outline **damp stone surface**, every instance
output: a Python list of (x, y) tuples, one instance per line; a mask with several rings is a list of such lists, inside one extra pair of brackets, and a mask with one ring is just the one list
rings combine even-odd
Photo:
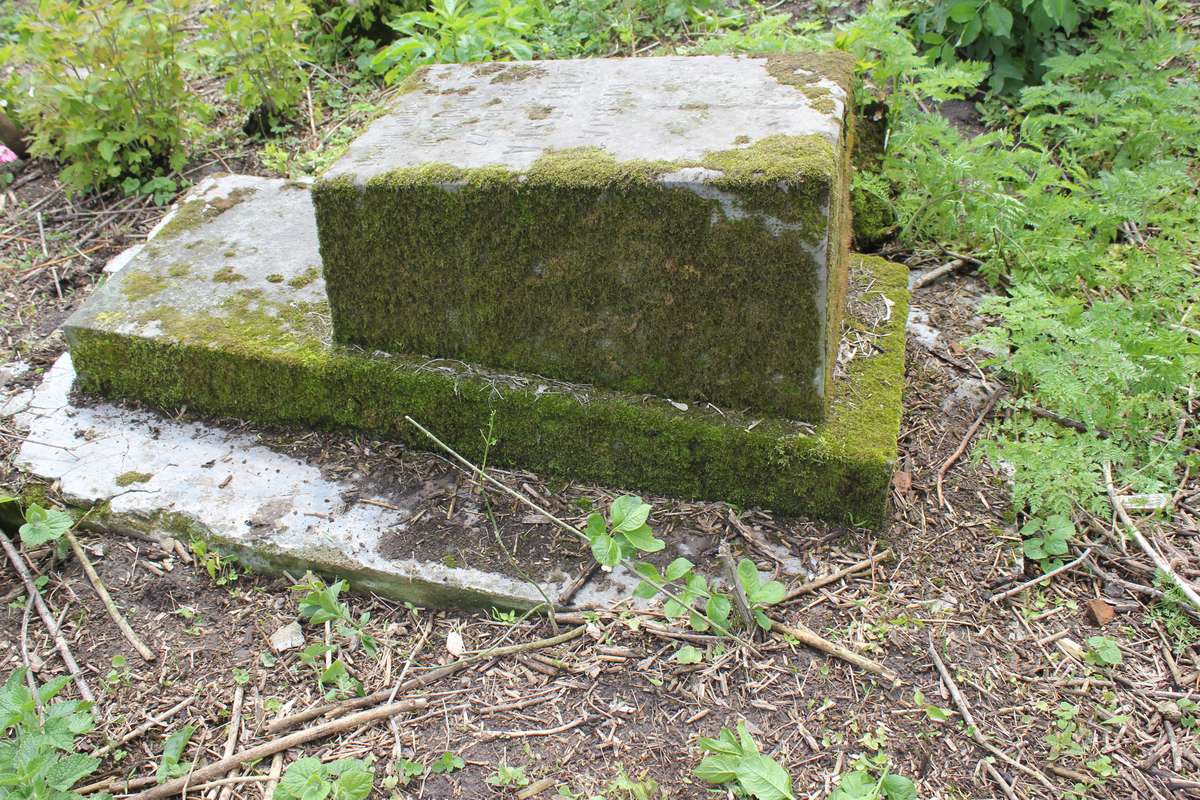
[(338, 343), (407, 356), (457, 359), (484, 367), (808, 422), (822, 421), (829, 413), (848, 262), (852, 63), (844, 53), (757, 56), (694, 56), (429, 66), (414, 74), (394, 103), (315, 184), (313, 192), (333, 336)]
[[(725, 501), (819, 519), (877, 527), (883, 525), (900, 421), (907, 294), (905, 268), (871, 257), (853, 257), (850, 282), (867, 287), (873, 319), (858, 320), (852, 303), (845, 329), (870, 332), (870, 346), (836, 371), (829, 411), (819, 424), (560, 381), (525, 373), (490, 370), (457, 361), (386, 354), (334, 343), (308, 187), (283, 180), (228, 176), (200, 183), (140, 250), (130, 256), (65, 324), (77, 395), (133, 401), (173, 413), (183, 408), (209, 415), (308, 430), (351, 430), (431, 450), (434, 446), (404, 418), (411, 416), (469, 458), (481, 457), (481, 432), (496, 414), (489, 463), (636, 492)], [(134, 461), (115, 473), (153, 472)], [(147, 484), (136, 481), (125, 488), (138, 494)]]

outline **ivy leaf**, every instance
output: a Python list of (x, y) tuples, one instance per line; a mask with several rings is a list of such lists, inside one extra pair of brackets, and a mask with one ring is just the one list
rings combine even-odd
[(759, 753), (743, 757), (739, 763), (736, 772), (737, 779), (741, 788), (757, 800), (795, 800), (791, 788), (791, 779), (787, 772), (774, 759)]
[(592, 538), (591, 549), (594, 558), (604, 570), (610, 571), (619, 563), (621, 556), (619, 543), (611, 536), (606, 533), (602, 533)]
[(33, 502), (25, 511), (26, 522), (19, 527), (19, 534), (22, 541), (25, 545), (35, 547), (58, 539), (71, 529), (74, 523), (71, 515), (56, 509), (46, 509)]
[(641, 527), (647, 522), (651, 507), (636, 496), (627, 495), (620, 497), (613, 501), (610, 511), (610, 519), (614, 533), (628, 533)]

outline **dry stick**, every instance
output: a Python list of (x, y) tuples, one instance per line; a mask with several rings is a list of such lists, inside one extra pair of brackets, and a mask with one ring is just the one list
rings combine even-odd
[(975, 265), (962, 258), (957, 258), (953, 260), (922, 274), (921, 276), (914, 281), (911, 287), (911, 291), (915, 291), (939, 280), (943, 277), (952, 273), (968, 265), (975, 266)]
[(156, 661), (156, 656), (138, 636), (134, 631), (116, 605), (89, 558), (77, 539), (72, 532), (68, 531), (65, 536), (69, 543), (75, 556), (108, 613), (129, 643), (135, 648), (142, 659), (148, 662)]
[(790, 590), (784, 597), (781, 603), (785, 603), (798, 597), (812, 592), (847, 576), (871, 568), (876, 564), (891, 557), (891, 550), (888, 549), (836, 572), (815, 579)]
[(20, 555), (7, 536), (0, 532), (0, 544), (13, 566), (25, 585), (28, 596), (32, 598), (36, 609), (43, 623), (55, 641), (56, 648), (74, 681), (82, 698), (89, 702), (95, 702), (95, 696), (86, 682), (78, 665), (67, 643), (34, 582)]
[(459, 659), (444, 666), (408, 680), (395, 689), (387, 688), (362, 697), (335, 703), (324, 704), (275, 720), (266, 727), (267, 733), (274, 734), (326, 714), (340, 715), (348, 711), (386, 701), (396, 692), (406, 692), (432, 683), (475, 663), (493, 658), (550, 647), (570, 641), (582, 635), (586, 629), (587, 625), (581, 625), (556, 636), (530, 642), (489, 649)]
[(135, 800), (150, 800), (175, 796), (190, 785), (208, 782), (246, 762), (256, 761), (294, 747), (354, 729), (359, 726), (379, 719), (425, 708), (428, 703), (423, 697), (381, 706), (298, 731), (288, 735), (244, 750), (195, 770), (189, 774), (135, 795)]
[(1000, 787), (1002, 792), (1008, 800), (1017, 800), (1016, 796), (1006, 780), (987, 759), (983, 759), (982, 762), (987, 772)]
[[(282, 752), (275, 754), (272, 759), (268, 776), (268, 780), (264, 785), (263, 796), (263, 800), (272, 800), (276, 788), (282, 775), (283, 757)], [(276, 715), (276, 719), (282, 719), (290, 710), (295, 701), (294, 699), (288, 702)]]
[(945, 476), (949, 470), (964, 453), (981, 425), (993, 408), (1004, 391), (1004, 387), (1000, 386), (993, 390), (981, 412), (965, 434), (958, 447), (946, 460), (939, 469), (936, 480), (936, 490), (939, 506), (944, 508), (946, 504), (943, 493), (943, 485)]
[(1103, 466), (1108, 494), (1111, 502), (1121, 522), (1128, 527), (1138, 545), (1151, 559), (1157, 568), (1168, 576), (1195, 607), (1200, 610), (1200, 597), (1193, 588), (1176, 573), (1170, 564), (1144, 536), (1129, 515), (1116, 491), (1112, 480), (1111, 465), (1106, 461)]
[[(244, 699), (244, 686), (238, 685), (235, 690), (232, 710), (224, 753), (225, 758), (232, 756), (236, 749), (240, 734), (242, 710)], [(232, 790), (231, 786), (227, 785), (216, 795), (221, 800), (227, 800)], [(226, 775), (226, 779), (236, 778), (237, 773), (236, 766)]]
[(795, 639), (808, 646), (845, 661), (866, 671), (879, 676), (890, 682), (894, 687), (901, 683), (897, 674), (884, 666), (862, 655), (827, 640), (801, 624), (793, 626), (773, 621), (772, 631)]
[(1092, 548), (1088, 547), (1078, 558), (1071, 562), (1060, 566), (1035, 578), (1022, 583), (1003, 592), (991, 596), (989, 602), (998, 603), (1031, 587), (1048, 580), (1079, 565), (1090, 557)]
[(738, 575), (737, 568), (730, 553), (727, 541), (722, 541), (718, 550), (718, 559), (726, 574), (726, 578), (733, 590), (734, 604), (743, 623), (753, 633), (758, 630), (755, 620), (754, 614)]
[(109, 752), (118, 747), (122, 746), (146, 733), (153, 726), (161, 724), (189, 705), (195, 700), (194, 696), (185, 699), (164, 712), (149, 719), (117, 741), (103, 746), (91, 752), (90, 755), (95, 758), (101, 758)]
[(977, 726), (966, 700), (937, 651), (931, 634), (929, 638), (929, 650), (936, 669), (947, 688), (967, 728), (968, 733), (974, 742), (1006, 763), (1036, 779), (1057, 796), (1057, 789), (1042, 772), (1015, 760), (1005, 752), (991, 744)]
[(559, 779), (555, 777), (545, 777), (534, 782), (520, 791), (517, 796), (517, 800), (529, 800), (539, 795), (558, 784)]

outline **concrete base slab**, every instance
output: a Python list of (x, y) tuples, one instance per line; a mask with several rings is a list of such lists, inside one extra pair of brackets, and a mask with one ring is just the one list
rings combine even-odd
[[(482, 431), (492, 424), (496, 440), (489, 463), (631, 490), (696, 499), (716, 499), (842, 523), (878, 527), (884, 522), (900, 419), (907, 289), (905, 269), (872, 257), (853, 260), (847, 316), (829, 415), (817, 425), (659, 397), (627, 394), (525, 374), (500, 373), (457, 361), (380, 354), (333, 345), (308, 189), (286, 181), (229, 176), (204, 182), (152, 238), (65, 325), (81, 393), (300, 428), (358, 430), (427, 450), (433, 445), (404, 419), (410, 415), (471, 459), (481, 457)], [(279, 487), (264, 486), (255, 496), (268, 496)]]

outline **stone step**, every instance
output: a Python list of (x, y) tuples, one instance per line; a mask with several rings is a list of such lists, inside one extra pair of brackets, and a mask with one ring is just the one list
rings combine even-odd
[(558, 381), (528, 373), (505, 373), (458, 361), (414, 355), (389, 355), (333, 344), (330, 312), (321, 275), (311, 197), (305, 186), (282, 180), (229, 176), (202, 182), (138, 252), (117, 259), (121, 266), (64, 325), (80, 391), (102, 397), (135, 400), (171, 411), (184, 407), (207, 414), (303, 428), (357, 430), (429, 450), (432, 445), (404, 419), (408, 414), (469, 457), (480, 457), (481, 435), (494, 411), (496, 441), (489, 463), (636, 491), (765, 507), (789, 514), (871, 526), (883, 524), (900, 420), (907, 290), (905, 269), (876, 258), (856, 257), (851, 271), (849, 313), (833, 399), (825, 420), (817, 424)]
[(335, 340), (393, 353), (420, 353), (690, 402), (699, 401), (804, 421), (823, 419), (830, 401), (849, 245), (849, 111), (854, 65), (846, 53), (758, 56), (708, 56), (434, 65), (417, 72), (385, 115), (371, 125), (313, 188)]

